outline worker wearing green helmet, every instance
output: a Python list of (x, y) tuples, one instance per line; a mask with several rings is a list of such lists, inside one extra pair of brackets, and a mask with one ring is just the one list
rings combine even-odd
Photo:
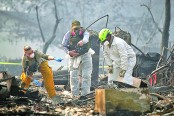
[(111, 84), (115, 81), (118, 80), (119, 77), (122, 77), (124, 82), (131, 85), (133, 84), (132, 74), (133, 70), (134, 65), (135, 67), (136, 61), (136, 55), (131, 46), (127, 44), (124, 40), (118, 37), (115, 37), (109, 29), (105, 28), (99, 32), (99, 38), (100, 42), (104, 45), (104, 55), (105, 61), (109, 68), (108, 67), (109, 72), (108, 77), (108, 83)]

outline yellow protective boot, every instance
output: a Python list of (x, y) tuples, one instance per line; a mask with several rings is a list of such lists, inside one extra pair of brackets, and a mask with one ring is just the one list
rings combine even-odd
[(44, 80), (44, 84), (45, 88), (46, 89), (48, 94), (50, 98), (52, 98), (56, 96), (56, 93), (54, 84), (53, 75), (52, 68), (48, 66), (48, 61), (45, 61), (41, 63), (40, 66), (40, 71)]
[(22, 82), (21, 84), (21, 88), (28, 89), (31, 82), (31, 78), (27, 77), (25, 73), (23, 71), (20, 77)]

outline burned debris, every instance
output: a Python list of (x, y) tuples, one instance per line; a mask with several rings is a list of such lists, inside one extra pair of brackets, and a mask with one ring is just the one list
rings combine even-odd
[[(137, 62), (133, 72), (134, 80), (134, 84), (130, 85), (125, 83), (121, 80), (114, 81), (112, 85), (108, 85), (107, 80), (107, 75), (98, 78), (98, 64), (93, 66), (94, 72), (93, 70), (91, 93), (84, 96), (77, 97), (72, 98), (70, 95), (69, 70), (61, 70), (62, 68), (61, 66), (59, 70), (53, 72), (54, 78), (54, 82), (56, 86), (57, 94), (61, 95), (62, 101), (59, 105), (53, 105), (43, 89), (44, 81), (42, 86), (38, 87), (32, 83), (28, 90), (20, 88), (20, 79), (10, 74), (6, 71), (0, 71), (0, 114), (12, 115), (21, 114), (46, 115), (85, 115), (121, 115), (125, 116), (129, 115), (138, 116), (163, 115), (165, 116), (170, 115), (174, 115), (174, 51), (174, 47), (170, 50), (170, 54), (167, 60), (161, 59), (161, 55), (157, 53), (149, 53), (145, 54), (141, 51), (141, 55), (137, 54)], [(99, 56), (98, 52), (93, 58), (93, 62), (98, 62)], [(98, 50), (99, 46), (96, 47), (94, 43), (98, 43), (95, 38), (93, 43), (93, 48)], [(36, 73), (35, 78), (42, 80), (42, 76)]]
[[(1, 87), (6, 89), (6, 92), (3, 92), (4, 98), (0, 100), (0, 113), (3, 114), (24, 114), (45, 115), (76, 115), (74, 114), (83, 115), (97, 115), (102, 114), (102, 111), (98, 110), (102, 108), (97, 108), (97, 104), (102, 102), (98, 102), (96, 101), (101, 99), (102, 97), (100, 93), (98, 97), (98, 91), (104, 90), (107, 91), (106, 97), (104, 101), (107, 102), (106, 105), (99, 105), (100, 107), (102, 106), (106, 108), (105, 111), (108, 115), (118, 114), (119, 115), (123, 114), (121, 115), (133, 114), (138, 116), (143, 114), (143, 113), (139, 111), (135, 111), (131, 109), (124, 109), (127, 107), (122, 107), (123, 103), (127, 104), (126, 101), (122, 102), (120, 101), (125, 100), (125, 96), (123, 99), (123, 97), (119, 98), (121, 100), (118, 100), (116, 105), (119, 103), (119, 106), (116, 106), (110, 107), (108, 107), (112, 105), (109, 105), (110, 101), (114, 100), (115, 101), (117, 99), (112, 99), (108, 96), (112, 96), (116, 94), (110, 93), (108, 92), (111, 91), (115, 93), (119, 92), (124, 95), (129, 96), (127, 103), (130, 99), (139, 100), (137, 99), (141, 100), (137, 103), (143, 104), (142, 99), (145, 99), (150, 101), (145, 102), (149, 109), (149, 112), (144, 112), (147, 114), (166, 114), (172, 111), (173, 107), (173, 97), (172, 93), (173, 89), (173, 86), (153, 87), (149, 86), (148, 88), (136, 88), (121, 82), (117, 82), (117, 81), (112, 85), (108, 86), (106, 82), (101, 80), (101, 81), (96, 90), (85, 96), (78, 98), (73, 98), (75, 99), (70, 98), (69, 93), (68, 91), (64, 89), (61, 96), (64, 100), (64, 103), (57, 106), (53, 105), (49, 102), (49, 98), (44, 93), (41, 87), (39, 87), (39, 91), (40, 91), (39, 95), (43, 94), (41, 98), (43, 99), (33, 99), (32, 95), (36, 97), (37, 96), (35, 92), (34, 93), (32, 89), (30, 89), (30, 94), (28, 97), (20, 96), (10, 96), (10, 91), (9, 93), (6, 85), (1, 86)], [(165, 92), (166, 92), (167, 89), (169, 94), (165, 94), (168, 96), (160, 95), (160, 93)], [(157, 97), (157, 101), (149, 99), (154, 97), (153, 96)], [(146, 95), (150, 95), (151, 97), (148, 99)], [(150, 87), (151, 87), (153, 92), (151, 92)], [(6, 74), (6, 71), (2, 73)], [(132, 94), (134, 97), (130, 97)], [(135, 97), (135, 96), (139, 97), (135, 99)], [(4, 79), (5, 81), (9, 79)], [(1, 90), (1, 95), (2, 93), (2, 88)], [(137, 108), (136, 106), (135, 104), (135, 108)], [(34, 87), (35, 89), (37, 88), (33, 86)], [(131, 94), (127, 95), (125, 94)], [(1, 81), (2, 83), (2, 78)], [(150, 91), (149, 93), (147, 92)], [(116, 97), (111, 97), (114, 98)]]

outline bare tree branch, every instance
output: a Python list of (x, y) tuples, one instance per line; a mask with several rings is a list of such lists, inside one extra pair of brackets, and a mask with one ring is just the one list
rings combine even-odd
[[(140, 39), (140, 37), (142, 30), (143, 26), (145, 25), (146, 19), (145, 19), (141, 25), (140, 27), (137, 35), (138, 35), (136, 40), (136, 44), (134, 45), (138, 45), (137, 44)], [(145, 14), (145, 18), (147, 15), (148, 14)]]
[(154, 19), (153, 15), (150, 9), (147, 5), (143, 4), (144, 5), (140, 5), (146, 7), (150, 13), (150, 14), (155, 25), (159, 32), (162, 34), (162, 30), (158, 27), (158, 25)]
[(56, 23), (54, 27), (53, 33), (53, 37), (55, 35), (58, 25), (62, 19), (63, 18), (59, 19), (58, 20), (57, 10), (56, 1), (54, 0), (55, 12)]
[(38, 6), (36, 6), (36, 11), (37, 19), (39, 27), (39, 28), (43, 42), (45, 42), (45, 38), (41, 27), (39, 18), (38, 13)]
[[(142, 32), (142, 30), (144, 26), (147, 19), (147, 17), (148, 13), (144, 13), (143, 18), (144, 19), (143, 22), (139, 29), (137, 30), (139, 30), (137, 35), (138, 35), (136, 40), (136, 44), (135, 44), (136, 46), (141, 37), (140, 36)], [(148, 6), (151, 7), (151, 0), (150, 0)], [(145, 17), (146, 18), (144, 18), (144, 17)]]
[[(155, 29), (151, 34), (151, 38), (150, 36), (148, 40), (147, 38), (147, 42), (144, 43), (147, 44), (152, 40), (153, 40), (153, 39), (156, 34), (158, 29)], [(164, 8), (163, 11), (162, 11), (159, 23), (161, 22), (162, 18), (163, 15), (162, 15), (164, 11)]]
[(151, 37), (150, 35), (149, 39), (147, 39), (147, 42), (146, 40), (145, 44), (149, 44), (149, 43), (153, 38), (156, 34), (157, 32), (157, 30), (155, 30), (151, 33)]
[(47, 40), (49, 41), (46, 41), (45, 45), (44, 43), (43, 53), (47, 53), (46, 52), (49, 46), (55, 38), (56, 36), (56, 32), (58, 25), (62, 19), (63, 18), (60, 19), (58, 18), (57, 11), (56, 1), (54, 0), (55, 13), (56, 23), (54, 26), (53, 33), (50, 39)]

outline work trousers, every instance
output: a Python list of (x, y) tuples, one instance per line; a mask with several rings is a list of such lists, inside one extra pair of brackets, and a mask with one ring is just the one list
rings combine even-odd
[[(83, 96), (90, 93), (91, 80), (92, 68), (92, 57), (90, 53), (85, 53), (84, 55), (78, 56), (80, 58), (74, 57), (70, 57), (69, 65), (70, 73), (70, 84), (71, 92), (73, 96), (79, 96), (80, 94), (80, 80), (81, 82), (81, 96)], [(80, 78), (82, 79), (79, 79), (79, 75), (80, 73)], [(77, 64), (79, 66), (74, 66)], [(77, 60), (78, 59), (80, 60)]]
[[(54, 97), (56, 94), (54, 83), (53, 76), (52, 68), (50, 67), (49, 66), (47, 61), (45, 61), (41, 63), (39, 68), (43, 78), (44, 82), (45, 89), (46, 89), (48, 94), (50, 98)], [(27, 89), (28, 89), (29, 86), (31, 82), (31, 78), (27, 77), (26, 76), (24, 72), (21, 74), (21, 78), (23, 85), (24, 83), (24, 88)]]

